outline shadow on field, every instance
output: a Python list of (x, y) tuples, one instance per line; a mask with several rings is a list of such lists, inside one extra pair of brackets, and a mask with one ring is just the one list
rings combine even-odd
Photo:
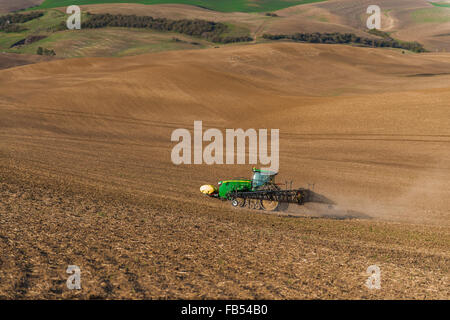
[(322, 195), (310, 190), (308, 196), (309, 198), (307, 202), (319, 203), (323, 204), (332, 205), (336, 205), (336, 203), (332, 200)]
[(278, 214), (281, 216), (298, 217), (325, 218), (340, 220), (355, 219), (371, 219), (373, 218), (364, 213), (353, 210), (340, 207), (337, 203), (323, 195), (317, 193), (313, 191), (309, 191), (308, 200), (302, 205), (283, 203), (278, 207)]

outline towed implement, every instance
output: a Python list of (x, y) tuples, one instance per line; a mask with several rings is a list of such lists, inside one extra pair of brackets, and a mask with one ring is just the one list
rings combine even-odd
[(233, 207), (247, 207), (251, 209), (260, 209), (270, 211), (276, 211), (282, 204), (295, 203), (300, 205), (309, 201), (311, 193), (309, 189), (281, 189), (279, 185), (275, 183), (275, 177), (278, 173), (269, 171), (253, 168), (253, 175), (252, 179), (237, 179), (218, 181), (218, 187), (211, 185), (204, 185), (199, 190), (206, 195), (224, 200), (230, 200)]

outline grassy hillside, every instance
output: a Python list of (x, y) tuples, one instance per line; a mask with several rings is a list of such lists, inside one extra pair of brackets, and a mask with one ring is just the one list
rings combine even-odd
[(12, 48), (11, 47), (14, 43), (31, 35), (43, 35), (47, 36), (59, 30), (61, 24), (67, 19), (65, 14), (59, 11), (55, 10), (49, 10), (45, 11), (43, 16), (39, 18), (20, 24), (20, 26), (23, 30), (16, 32), (0, 32), (0, 50), (5, 51), (16, 53), (23, 53), (19, 47)]
[[(63, 26), (68, 15), (57, 9), (42, 9), (43, 16), (24, 23), (20, 23), (18, 31), (10, 32), (1, 32), (0, 43), (0, 51), (12, 54), (36, 54), (40, 47), (54, 51), (58, 58), (121, 56), (133, 55), (151, 52), (190, 49), (198, 49), (207, 47), (216, 46), (211, 40), (179, 33), (159, 30), (128, 28), (107, 27), (91, 29), (87, 28), (77, 31), (69, 31)], [(248, 25), (235, 21), (229, 22), (225, 19), (223, 23), (228, 28), (220, 37), (238, 37), (251, 35)], [(88, 20), (86, 11), (84, 12), (83, 21)], [(247, 16), (256, 16), (251, 13)], [(232, 15), (228, 13), (224, 15)]]
[(29, 45), (6, 50), (6, 52), (17, 53), (36, 54), (38, 47), (53, 49), (56, 53), (58, 57), (66, 58), (87, 57), (127, 56), (153, 52), (188, 49), (196, 49), (208, 46), (208, 42), (196, 40), (186, 36), (173, 33), (159, 32), (135, 29), (119, 28), (96, 30), (88, 29), (77, 32), (60, 32), (51, 34), (45, 39)]
[(109, 3), (129, 3), (152, 4), (180, 4), (193, 5), (202, 7), (217, 11), (226, 12), (234, 12), (238, 11), (243, 12), (256, 12), (277, 10), (301, 4), (326, 1), (324, 0), (257, 0), (253, 1), (245, 0), (228, 0), (224, 1), (210, 0), (80, 0), (76, 1), (72, 0), (45, 0), (39, 8), (51, 8), (69, 6), (75, 4), (80, 5)]
[[(216, 45), (204, 39), (179, 33), (146, 29), (126, 28), (117, 28), (85, 29), (71, 32), (60, 25), (65, 22), (67, 16), (62, 12), (55, 9), (45, 9), (42, 17), (18, 25), (23, 29), (17, 32), (0, 32), (0, 52), (23, 54), (36, 54), (38, 48), (42, 47), (54, 50), (57, 56), (62, 58), (85, 57), (123, 56), (162, 51), (189, 49), (198, 49)], [(248, 35), (249, 31), (243, 27), (227, 23), (228, 30), (222, 36), (239, 36)], [(21, 41), (34, 36), (39, 36), (44, 38), (31, 43), (15, 45)], [(83, 21), (88, 19), (84, 13)]]

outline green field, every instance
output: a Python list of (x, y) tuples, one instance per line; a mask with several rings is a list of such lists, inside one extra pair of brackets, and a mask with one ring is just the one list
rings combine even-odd
[(431, 4), (437, 7), (443, 7), (450, 8), (450, 3), (440, 2), (436, 3), (435, 2), (431, 3)]
[(412, 17), (415, 22), (418, 23), (445, 23), (450, 22), (450, 10), (442, 6), (438, 7), (437, 7), (422, 9), (417, 10), (412, 13)]
[(198, 6), (217, 11), (226, 12), (256, 12), (273, 11), (296, 5), (309, 3), (327, 1), (325, 0), (45, 0), (38, 8), (42, 9), (47, 8), (64, 7), (72, 5), (82, 5), (108, 3), (127, 3), (150, 4), (182, 4)]
[[(7, 51), (10, 52), (34, 54), (39, 46), (55, 50), (58, 58), (94, 57), (127, 56), (154, 52), (189, 49), (197, 49), (206, 47), (208, 44), (204, 41), (195, 41), (198, 44), (193, 44), (195, 39), (174, 33), (162, 32), (158, 32), (146, 30), (121, 28), (106, 28), (101, 30), (87, 29), (74, 32), (60, 32), (52, 34), (47, 38), (16, 50), (12, 49)], [(175, 37), (178, 41), (174, 41)]]
[(32, 20), (20, 25), (27, 29), (20, 32), (16, 32), (10, 33), (0, 32), (0, 50), (7, 52), (12, 52), (21, 53), (19, 48), (9, 49), (11, 45), (24, 38), (30, 35), (49, 35), (53, 33), (59, 29), (60, 24), (66, 20), (67, 16), (63, 13), (57, 10), (46, 10), (44, 16), (37, 19)]

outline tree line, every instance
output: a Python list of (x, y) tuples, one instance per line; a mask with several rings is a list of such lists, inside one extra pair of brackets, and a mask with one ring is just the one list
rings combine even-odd
[(14, 13), (16, 14), (9, 14), (1, 16), (0, 17), (0, 31), (9, 32), (18, 32), (26, 30), (26, 29), (18, 25), (43, 16), (44, 14), (43, 12), (33, 11), (33, 12), (22, 14)]
[(166, 31), (175, 32), (191, 36), (200, 37), (212, 42), (221, 43), (242, 42), (254, 40), (248, 36), (236, 36), (226, 35), (230, 28), (225, 24), (219, 22), (215, 22), (197, 19), (191, 20), (187, 19), (177, 20), (173, 20), (165, 18), (155, 18), (148, 16), (101, 14), (88, 14), (88, 20), (82, 23), (82, 28), (124, 27), (129, 28), (146, 28), (158, 31)]
[(290, 35), (279, 34), (275, 35), (268, 34), (264, 34), (263, 38), (271, 40), (282, 40), (284, 39), (299, 42), (318, 43), (337, 44), (357, 44), (369, 47), (387, 47), (404, 49), (419, 53), (426, 51), (422, 44), (415, 42), (408, 42), (398, 41), (389, 37), (382, 39), (373, 39), (360, 37), (352, 33), (341, 33), (337, 32), (333, 33), (321, 33), (317, 32), (315, 33), (298, 33)]

